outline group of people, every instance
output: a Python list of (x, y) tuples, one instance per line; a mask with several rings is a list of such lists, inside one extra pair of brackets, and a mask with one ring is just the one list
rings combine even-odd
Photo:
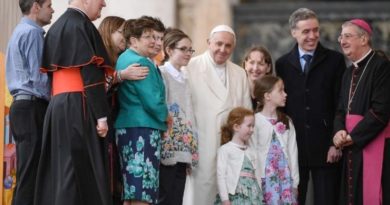
[[(361, 18), (344, 22), (338, 41), (345, 55), (353, 64), (347, 68), (342, 53), (327, 48), (321, 44), (319, 20), (312, 10), (301, 8), (293, 12), (289, 20), (291, 35), (297, 41), (292, 50), (276, 60), (274, 68), (271, 55), (264, 46), (251, 47), (244, 56), (242, 68), (229, 60), (237, 42), (235, 33), (229, 26), (220, 25), (213, 28), (207, 40), (208, 49), (201, 55), (192, 58), (194, 51), (191, 38), (179, 29), (166, 27), (159, 19), (148, 16), (128, 20), (114, 16), (105, 17), (97, 29), (91, 22), (99, 18), (105, 0), (70, 0), (68, 9), (51, 27), (45, 35), (42, 27), (50, 23), (53, 12), (51, 0), (19, 0), (23, 18), (14, 31), (7, 49), (6, 75), (8, 87), (14, 99), (10, 111), (11, 130), (17, 145), (17, 185), (14, 192), (13, 204), (57, 205), (66, 204), (159, 204), (164, 205), (227, 204), (305, 204), (309, 177), (313, 180), (314, 204), (390, 204), (390, 198), (385, 193), (390, 190), (390, 129), (388, 125), (390, 110), (390, 97), (386, 93), (390, 88), (390, 61), (371, 48), (372, 27)], [(157, 64), (153, 59), (164, 52), (163, 64)]]

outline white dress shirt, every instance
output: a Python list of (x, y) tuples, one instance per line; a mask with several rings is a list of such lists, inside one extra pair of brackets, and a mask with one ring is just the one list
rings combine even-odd
[(177, 69), (176, 69), (169, 61), (165, 62), (163, 66), (159, 68), (163, 71), (163, 70), (170, 74), (175, 80), (181, 83), (184, 83), (185, 81), (185, 77), (183, 73)]

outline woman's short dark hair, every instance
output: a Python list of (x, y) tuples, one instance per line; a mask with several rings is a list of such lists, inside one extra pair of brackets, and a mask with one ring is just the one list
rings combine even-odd
[(139, 18), (137, 19), (131, 19), (126, 21), (124, 25), (123, 34), (127, 42), (132, 37), (139, 39), (144, 32), (146, 31), (150, 31), (155, 30), (156, 24), (155, 26), (155, 22), (150, 20), (151, 19)]

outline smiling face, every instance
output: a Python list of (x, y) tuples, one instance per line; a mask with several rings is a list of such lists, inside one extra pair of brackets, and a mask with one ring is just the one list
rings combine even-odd
[(317, 46), (319, 39), (320, 35), (319, 30), (319, 23), (317, 19), (315, 18), (308, 18), (310, 19), (302, 20), (297, 22), (295, 27), (291, 31), (292, 36), (295, 38), (300, 48), (307, 52), (313, 52)]
[(155, 39), (153, 35), (153, 30), (148, 30), (150, 31), (143, 31), (142, 35), (138, 38), (132, 37), (130, 37), (131, 44), (131, 48), (141, 55), (147, 57), (149, 57), (153, 55), (155, 50)]
[(230, 57), (234, 49), (235, 45), (234, 37), (231, 33), (223, 31), (221, 32), (217, 32), (212, 35), (208, 41), (208, 46), (210, 53), (211, 56), (215, 63), (219, 65), (226, 63), (226, 62)]
[(352, 61), (356, 61), (363, 57), (365, 54), (370, 48), (368, 41), (369, 37), (365, 34), (361, 33), (359, 33), (358, 27), (352, 24), (346, 24), (346, 25), (342, 27), (342, 31), (339, 38), (339, 42), (344, 54)]
[(186, 66), (191, 58), (192, 54), (192, 43), (188, 38), (184, 38), (182, 39), (175, 44), (177, 45), (173, 48), (166, 48), (167, 52), (169, 56), (169, 61), (175, 68), (179, 68), (183, 66)]
[(265, 75), (270, 72), (271, 68), (271, 65), (265, 62), (264, 54), (262, 52), (255, 50), (250, 53), (247, 60), (244, 63), (244, 67), (248, 75), (248, 77), (250, 81), (254, 81)]
[(239, 144), (247, 144), (248, 141), (252, 135), (254, 131), (254, 127), (255, 119), (253, 115), (248, 115), (244, 117), (243, 121), (240, 125), (236, 124), (234, 125), (234, 129), (235, 135), (234, 133), (233, 141), (239, 142)]

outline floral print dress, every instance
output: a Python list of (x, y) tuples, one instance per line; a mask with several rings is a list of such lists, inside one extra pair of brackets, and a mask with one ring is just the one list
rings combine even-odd
[(187, 163), (193, 166), (191, 167), (196, 167), (198, 163), (198, 145), (197, 138), (196, 134), (193, 129), (192, 121), (187, 118), (184, 109), (180, 107), (180, 105), (176, 103), (171, 103), (173, 104), (168, 104), (168, 108), (169, 114), (172, 117), (171, 126), (169, 126), (167, 133), (165, 133), (162, 139), (161, 163), (165, 165), (172, 165), (178, 162)]
[(161, 138), (160, 130), (149, 128), (144, 128), (139, 127), (135, 128), (116, 129), (116, 137), (121, 166), (121, 172), (123, 179), (123, 191), (122, 200), (134, 200), (141, 201), (153, 204), (157, 204), (159, 189), (159, 166), (160, 162)]
[[(270, 146), (266, 160), (265, 176), (262, 180), (262, 184), (265, 204), (270, 205), (296, 205), (297, 201), (296, 197), (293, 192), (293, 181), (289, 167), (287, 159), (283, 151), (280, 143), (276, 136), (275, 129), (272, 134), (271, 146)], [(271, 119), (270, 122), (276, 130), (280, 129), (277, 125), (275, 120)]]
[[(257, 181), (255, 177), (240, 176), (239, 179), (236, 190), (236, 193), (233, 195), (229, 194), (229, 200), (231, 203), (231, 205), (261, 205), (262, 203), (262, 197), (261, 190)], [(255, 176), (254, 169), (251, 162), (247, 156), (245, 156), (241, 171), (244, 175), (248, 175)], [(214, 205), (218, 205), (222, 204), (221, 200), (218, 193), (215, 203), (214, 204)]]

